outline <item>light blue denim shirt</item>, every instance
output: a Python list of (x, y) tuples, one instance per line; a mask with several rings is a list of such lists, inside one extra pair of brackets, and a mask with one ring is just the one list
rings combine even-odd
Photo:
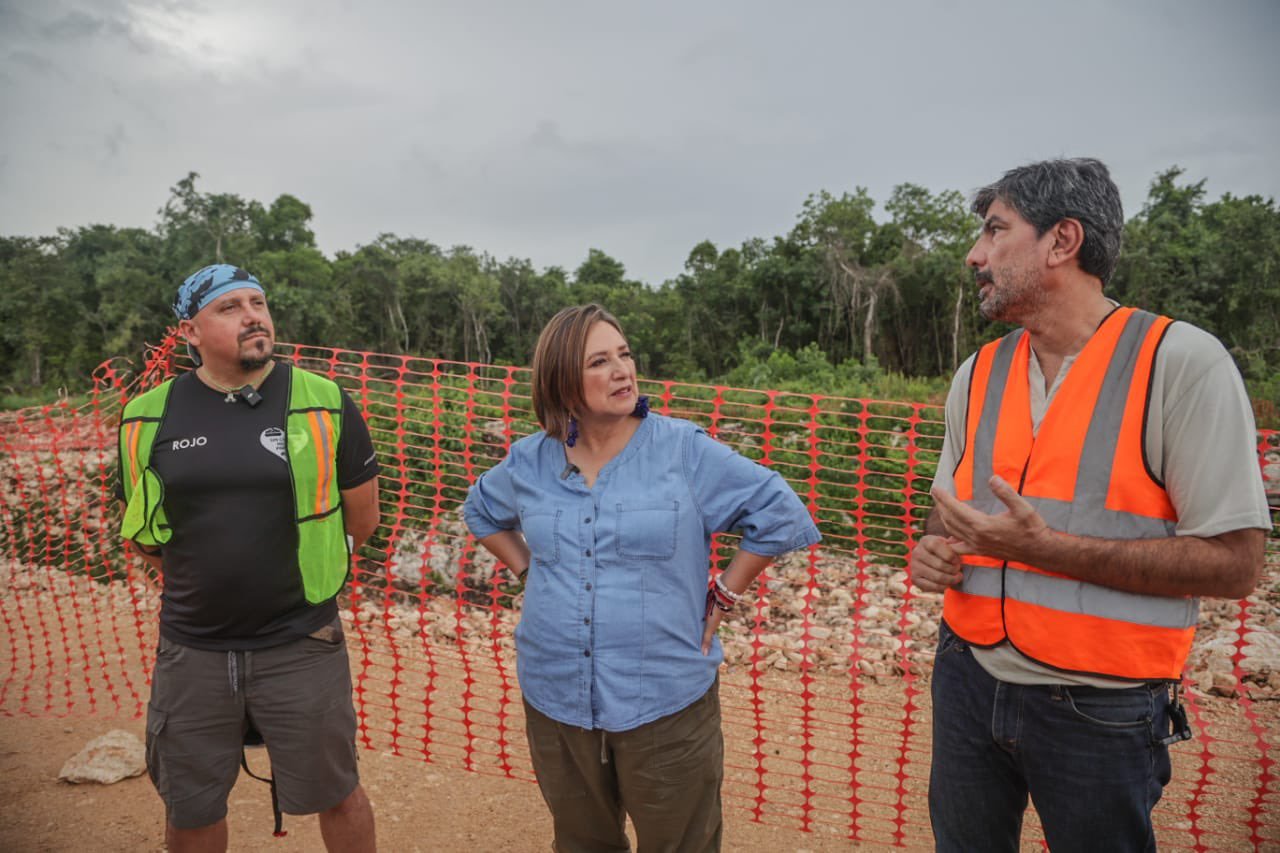
[(602, 469), (592, 489), (580, 474), (568, 472), (564, 444), (540, 432), (515, 442), (506, 458), (474, 483), (464, 505), (465, 522), (478, 539), (503, 530), (521, 530), (532, 554), (520, 622), (515, 632), (518, 677), (525, 699), (545, 716), (580, 728), (625, 731), (684, 709), (709, 690), (724, 654), (717, 638), (709, 656), (701, 653), (711, 534), (740, 529), (744, 550), (770, 557), (817, 543), (821, 537), (804, 505), (780, 475), (739, 455), (691, 422), (650, 413), (622, 451)]

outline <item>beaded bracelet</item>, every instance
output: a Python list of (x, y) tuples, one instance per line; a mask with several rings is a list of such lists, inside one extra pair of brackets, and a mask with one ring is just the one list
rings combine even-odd
[(721, 576), (717, 576), (713, 582), (709, 583), (706, 601), (706, 616), (710, 615), (713, 609), (718, 609), (725, 613), (730, 612), (742, 597), (740, 593), (736, 593), (726, 587), (722, 581)]
[(726, 587), (723, 581), (723, 574), (715, 576), (714, 585), (717, 592), (718, 596), (727, 599), (732, 605), (737, 603), (742, 599), (742, 594), (734, 592)]

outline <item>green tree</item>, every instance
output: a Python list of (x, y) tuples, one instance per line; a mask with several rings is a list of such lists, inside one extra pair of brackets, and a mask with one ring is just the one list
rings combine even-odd
[(411, 344), (409, 322), (406, 316), (402, 264), (416, 258), (439, 256), (439, 249), (422, 240), (403, 239), (391, 234), (381, 234), (373, 243), (359, 247), (354, 253), (340, 252), (334, 262), (334, 287), (343, 299), (351, 323), (346, 334), (347, 346), (392, 353), (409, 353)]
[(78, 317), (78, 305), (86, 296), (83, 286), (61, 254), (58, 238), (19, 238), (0, 238), (0, 321), (0, 337), (10, 380), (27, 387), (38, 388), (49, 382), (60, 383), (69, 380), (74, 369), (70, 356), (76, 348), (76, 327), (66, 319)]
[(1210, 240), (1201, 215), (1205, 180), (1180, 186), (1176, 182), (1185, 170), (1175, 166), (1158, 175), (1151, 184), (1147, 201), (1140, 213), (1126, 224), (1125, 245), (1115, 277), (1115, 294), (1121, 301), (1178, 318), (1208, 328), (1212, 314), (1213, 289), (1204, 267)]
[(882, 298), (897, 295), (897, 282), (889, 260), (894, 251), (894, 240), (875, 221), (872, 215), (874, 203), (864, 187), (858, 187), (853, 194), (846, 193), (837, 198), (825, 190), (807, 197), (794, 232), (801, 241), (813, 246), (823, 259), (831, 307), (831, 349), (839, 353), (838, 345), (842, 344), (866, 363), (875, 357), (873, 343), (877, 308)]
[(61, 232), (62, 254), (79, 283), (80, 298), (76, 302), (75, 315), (64, 319), (76, 325), (75, 371), (77, 376), (85, 376), (110, 354), (139, 353), (147, 343), (159, 343), (168, 327), (175, 322), (170, 306), (177, 278), (164, 269), (161, 243), (154, 233), (136, 228), (118, 229), (112, 226), (96, 225)]
[(1254, 195), (1241, 198), (1226, 194), (1220, 200), (1204, 206), (1201, 211), (1205, 229), (1210, 235), (1207, 256), (1201, 267), (1211, 282), (1215, 295), (1211, 316), (1211, 326), (1232, 352), (1246, 375), (1259, 380), (1280, 374), (1280, 213), (1273, 200)]
[(558, 267), (552, 267), (539, 274), (528, 260), (511, 258), (499, 266), (495, 272), (498, 282), (498, 297), (505, 315), (504, 334), (495, 344), (494, 352), (498, 359), (509, 363), (526, 364), (531, 362), (538, 335), (542, 328), (556, 311), (571, 303), (566, 272)]
[(282, 340), (310, 343), (330, 343), (342, 346), (347, 334), (341, 323), (349, 306), (339, 300), (335, 291), (333, 265), (314, 247), (298, 246), (293, 248), (273, 250), (260, 253), (252, 263), (253, 271), (267, 292), (277, 336)]
[(675, 279), (668, 294), (680, 307), (680, 321), (684, 331), (683, 344), (693, 362), (712, 376), (730, 369), (740, 338), (756, 336), (759, 321), (756, 315), (757, 303), (748, 274), (748, 262), (741, 250), (730, 248), (721, 253), (711, 241), (703, 241), (694, 247), (686, 261), (684, 272)]
[(315, 248), (315, 237), (309, 226), (312, 215), (311, 207), (290, 194), (278, 196), (268, 209), (257, 202), (250, 202), (247, 210), (249, 229), (253, 236), (258, 251), (284, 251), (301, 248)]
[[(885, 206), (904, 241), (896, 261), (896, 278), (900, 286), (901, 308), (896, 317), (895, 341), (899, 345), (895, 368), (914, 375), (931, 375), (953, 372), (958, 366), (978, 319), (975, 305), (966, 306), (966, 296), (972, 286), (972, 279), (964, 265), (964, 258), (976, 233), (976, 221), (960, 193), (950, 190), (935, 194), (915, 184), (906, 183), (896, 186)], [(939, 320), (949, 315), (949, 329), (940, 328)], [(943, 354), (943, 340), (949, 343), (948, 353)]]
[(191, 172), (170, 189), (170, 197), (160, 211), (159, 231), (166, 248), (167, 259), (172, 268), (189, 272), (211, 263), (232, 263), (247, 266), (256, 248), (256, 242), (250, 228), (252, 207), (238, 195), (201, 193), (195, 188), (199, 173)]
[(460, 246), (450, 250), (441, 269), (445, 286), (452, 294), (461, 328), (463, 344), (463, 360), (468, 361), (493, 362), (490, 331), (502, 315), (502, 304), (500, 296), (500, 283), (490, 258), (478, 255), (468, 247)]

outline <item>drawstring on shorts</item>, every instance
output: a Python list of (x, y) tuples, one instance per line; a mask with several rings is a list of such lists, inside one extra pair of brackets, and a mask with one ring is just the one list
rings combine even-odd
[[(249, 718), (242, 747), (241, 766), (250, 777), (269, 784), (274, 820), (274, 837), (283, 837), (288, 834), (283, 829), (283, 815), (279, 805), (277, 787), (274, 775), (267, 777), (254, 774), (248, 765), (246, 747), (251, 746), (260, 746), (264, 743), (251, 718)], [(231, 694), (234, 698), (238, 693), (240, 674), (239, 660), (237, 651), (227, 651), (227, 671)]]

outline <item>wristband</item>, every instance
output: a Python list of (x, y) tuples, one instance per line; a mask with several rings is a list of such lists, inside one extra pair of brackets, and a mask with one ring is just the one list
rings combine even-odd
[(732, 604), (724, 602), (718, 597), (713, 587), (707, 590), (704, 618), (708, 618), (715, 608), (727, 613), (732, 610)]
[(717, 575), (714, 580), (714, 585), (718, 595), (723, 597), (733, 604), (738, 603), (742, 597), (742, 593), (736, 593), (728, 589), (723, 580), (723, 574)]
[(714, 609), (718, 609), (726, 613), (732, 611), (733, 607), (740, 601), (742, 595), (729, 590), (724, 584), (720, 576), (716, 576), (714, 580), (709, 583), (707, 593), (705, 614), (708, 618)]

